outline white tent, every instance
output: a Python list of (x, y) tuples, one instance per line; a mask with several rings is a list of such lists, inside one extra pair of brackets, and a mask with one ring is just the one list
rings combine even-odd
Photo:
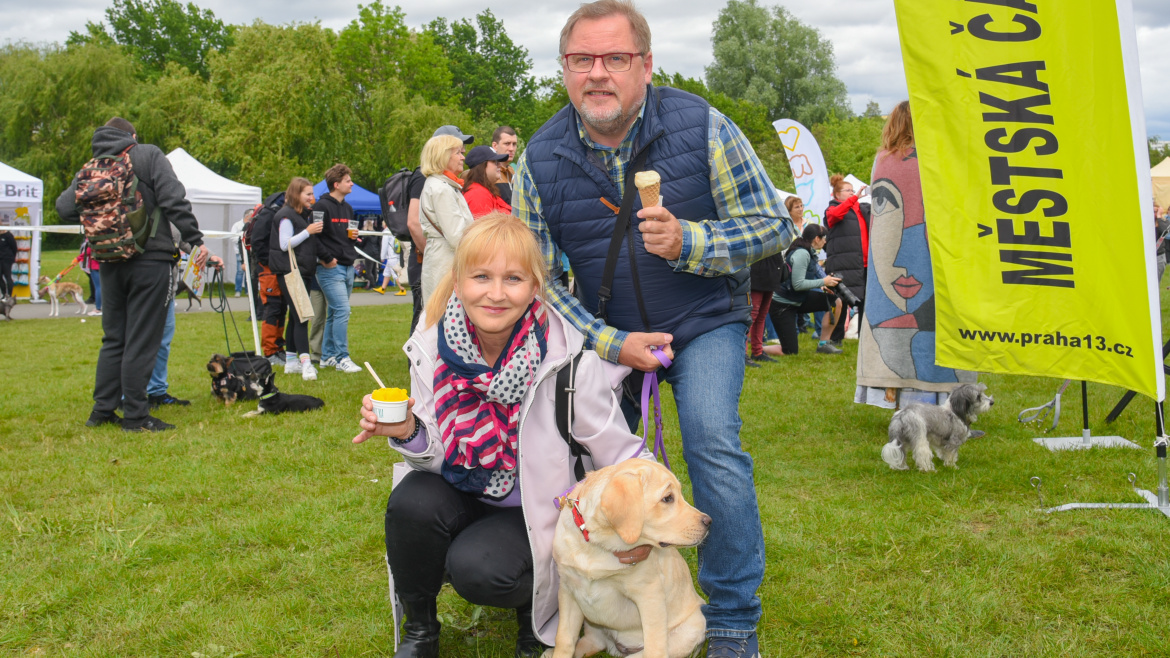
[(1170, 156), (1151, 169), (1152, 180), (1155, 199), (1162, 208), (1170, 208)]
[[(0, 162), (0, 223), (12, 227), (23, 225), (41, 226), (43, 222), (43, 182), (37, 178), (4, 164)], [(36, 298), (36, 281), (40, 274), (39, 269), (41, 242), (40, 233), (12, 231), (17, 241), (18, 251), (17, 260), (13, 268), (13, 276), (15, 284), (15, 296), (22, 298)]]
[[(167, 155), (178, 178), (186, 190), (186, 196), (192, 207), (201, 229), (207, 230), (226, 231), (243, 217), (244, 212), (262, 202), (262, 193), (259, 187), (242, 184), (223, 177), (210, 170), (182, 148), (178, 148)], [(235, 256), (234, 245), (225, 240), (209, 239), (206, 243), (210, 251), (224, 259), (229, 271), (234, 270)]]

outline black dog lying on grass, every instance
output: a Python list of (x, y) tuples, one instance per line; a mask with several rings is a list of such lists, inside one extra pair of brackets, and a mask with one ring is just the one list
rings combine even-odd
[(240, 352), (229, 357), (217, 354), (212, 357), (207, 366), (212, 378), (212, 395), (231, 406), (237, 399), (258, 401), (258, 410), (244, 414), (249, 417), (267, 413), (272, 414), (311, 411), (324, 406), (324, 401), (313, 396), (281, 393), (274, 384), (274, 374), (268, 360), (248, 352)]

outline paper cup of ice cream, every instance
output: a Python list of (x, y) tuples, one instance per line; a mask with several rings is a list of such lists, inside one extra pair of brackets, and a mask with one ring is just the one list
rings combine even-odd
[(400, 388), (379, 388), (371, 394), (372, 404), (378, 423), (399, 423), (406, 420), (409, 392)]

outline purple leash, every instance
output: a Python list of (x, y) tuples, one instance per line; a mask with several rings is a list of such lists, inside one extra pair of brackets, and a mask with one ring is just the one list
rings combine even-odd
[[(641, 410), (644, 433), (642, 449), (645, 449), (648, 443), (649, 433), (648, 419), (650, 398), (652, 395), (654, 404), (655, 440), (652, 452), (670, 470), (670, 465), (667, 457), (663, 435), (663, 426), (658, 379), (655, 372), (644, 373), (641, 397)], [(669, 368), (672, 364), (672, 360), (659, 348), (653, 348), (652, 353), (665, 368)]]

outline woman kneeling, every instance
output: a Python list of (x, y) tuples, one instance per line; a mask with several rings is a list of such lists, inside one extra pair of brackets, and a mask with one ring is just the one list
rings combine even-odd
[[(385, 519), (387, 557), (396, 591), (406, 613), (405, 636), (396, 658), (438, 656), (439, 630), (435, 605), (445, 574), (461, 597), (474, 604), (515, 609), (519, 626), (516, 656), (540, 655), (555, 636), (558, 585), (550, 547), (559, 513), (553, 500), (573, 485), (575, 460), (557, 429), (555, 407), (556, 372), (581, 355), (575, 374), (573, 437), (588, 450), (595, 468), (648, 454), (625, 424), (614, 389), (629, 370), (602, 362), (595, 352), (583, 350), (583, 336), (538, 297), (546, 279), (543, 259), (534, 236), (519, 219), (496, 213), (483, 217), (466, 231), (456, 250), (452, 269), (426, 303), (427, 319), (403, 347), (410, 363), (412, 394), (405, 423), (377, 424), (369, 395), (363, 401), (360, 442), (374, 435), (386, 436), (414, 469), (395, 487), (389, 499)], [(617, 555), (630, 564), (646, 555)]]

